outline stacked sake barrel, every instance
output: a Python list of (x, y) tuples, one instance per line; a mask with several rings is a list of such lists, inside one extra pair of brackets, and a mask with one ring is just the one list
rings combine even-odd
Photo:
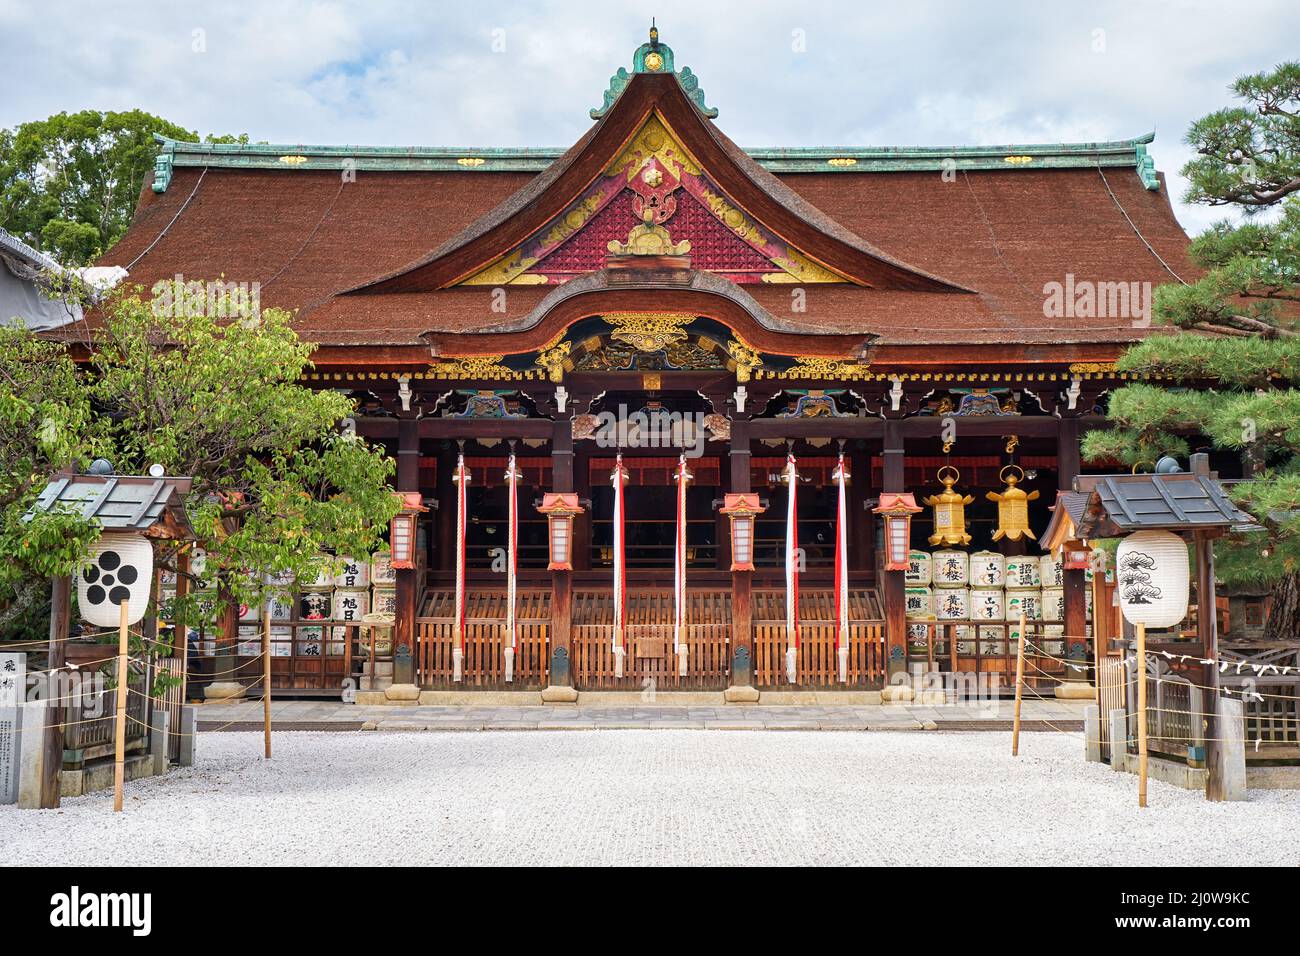
[[(970, 556), (970, 575), (972, 591), (972, 616), (981, 655), (999, 655), (1005, 653), (1006, 625), (1006, 559), (999, 553), (991, 551), (979, 551)], [(974, 654), (974, 646), (968, 643), (965, 649), (959, 647), (959, 653)]]
[(905, 613), (908, 623), (908, 634), (909, 656), (924, 657), (928, 655), (929, 623), (935, 620), (932, 581), (932, 558), (929, 552), (914, 550), (909, 552), (908, 567), (905, 572)]

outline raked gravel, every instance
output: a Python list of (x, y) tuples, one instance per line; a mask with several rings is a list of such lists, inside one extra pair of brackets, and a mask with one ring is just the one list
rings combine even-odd
[(1011, 759), (1007, 733), (856, 733), (637, 730), (633, 731), (349, 734), (288, 732), (275, 736), (275, 759), (262, 761), (260, 734), (204, 734), (198, 742), (199, 765), (128, 785), (126, 812), (112, 814), (110, 791), (65, 801), (59, 810), (25, 811), (0, 806), (1, 863), (12, 865), (307, 864), (975, 864), (1300, 865), (1300, 792), (1256, 790), (1245, 803), (1207, 804), (1202, 796), (1152, 781), (1148, 810), (1136, 807), (1136, 778), (1083, 760), (1077, 736), (1035, 732), (1022, 737), (1021, 758)]

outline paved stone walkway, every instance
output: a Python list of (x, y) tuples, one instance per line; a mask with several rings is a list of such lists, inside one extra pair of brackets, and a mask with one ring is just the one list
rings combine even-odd
[[(603, 704), (512, 706), (362, 706), (330, 701), (272, 701), (273, 727), (283, 730), (390, 731), (441, 730), (713, 729), (720, 730), (1010, 730), (1013, 715), (1011, 701), (945, 705), (897, 704), (871, 705), (741, 705)], [(1025, 729), (1080, 731), (1085, 701), (1046, 700), (1025, 700), (1021, 717)], [(199, 705), (199, 730), (249, 730), (262, 725), (263, 713), (261, 700)]]

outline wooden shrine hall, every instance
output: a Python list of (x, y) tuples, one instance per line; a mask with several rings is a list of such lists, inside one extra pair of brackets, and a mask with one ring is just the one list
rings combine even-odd
[[(1192, 267), (1164, 185), (1141, 139), (1099, 143), (940, 148), (741, 148), (726, 136), (698, 78), (653, 31), (591, 109), (592, 127), (567, 150), (211, 145), (164, 140), (130, 231), (104, 260), (146, 287), (177, 277), (259, 283), (261, 305), (297, 310), (299, 335), (317, 345), (308, 385), (346, 391), (357, 400), (356, 433), (391, 450), (414, 527), (414, 566), (395, 571), (395, 623), (388, 652), (394, 686), (432, 688), (878, 688), (915, 658), (943, 670), (1005, 674), (1014, 669), (1013, 604), (1053, 628), (1061, 652), (1040, 666), (1066, 678), (1060, 659), (1091, 661), (1086, 571), (1043, 562), (1041, 539), (1057, 496), (1080, 473), (1079, 437), (1102, 422), (1120, 351), (1148, 333), (1150, 287)], [(366, 651), (364, 627), (356, 644), (294, 636), (274, 668), (282, 687), (335, 691)], [(713, 70), (739, 52), (714, 54)]]

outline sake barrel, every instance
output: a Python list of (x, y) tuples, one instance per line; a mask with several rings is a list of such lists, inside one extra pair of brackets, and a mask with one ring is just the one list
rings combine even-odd
[(981, 551), (970, 555), (969, 564), (969, 576), (971, 588), (1000, 588), (1004, 586), (1005, 574), (1005, 559), (1000, 553), (989, 551)]
[(1064, 621), (1065, 608), (1064, 589), (1060, 587), (1045, 587), (1042, 591), (1042, 617), (1043, 621), (1058, 622)]
[(292, 655), (292, 629), (284, 626), (271, 626), (271, 657), (288, 657)]
[(332, 610), (331, 603), (331, 591), (305, 591), (299, 595), (299, 619), (304, 620), (326, 620), (330, 615)]
[(1059, 587), (1063, 585), (1064, 579), (1063, 561), (1058, 557), (1051, 554), (1046, 554), (1039, 557), (1040, 578), (1043, 587)]
[(381, 551), (371, 555), (371, 584), (376, 587), (391, 587), (396, 585), (396, 572), (392, 565), (390, 551)]
[(370, 584), (370, 560), (360, 561), (350, 557), (341, 557), (342, 566), (333, 579), (334, 587), (342, 589), (361, 589), (368, 588)]
[(932, 589), (927, 586), (910, 586), (905, 588), (905, 616), (914, 619), (932, 619), (934, 614), (933, 607)]
[(314, 579), (303, 583), (303, 588), (307, 590), (322, 590), (332, 588), (334, 583), (333, 573), (325, 562), (331, 561), (330, 555), (319, 554), (314, 558), (319, 564), (319, 569)]
[(289, 597), (281, 595), (270, 595), (266, 601), (266, 609), (272, 621), (288, 621), (293, 615), (293, 602)]
[(964, 620), (969, 618), (970, 592), (968, 588), (936, 588), (933, 595), (935, 619), (942, 620)]
[(1044, 635), (1043, 648), (1046, 653), (1055, 657), (1065, 658), (1064, 628), (1064, 624), (1045, 624), (1044, 629)]
[(977, 631), (981, 655), (1002, 655), (1006, 653), (1005, 627), (1001, 625), (979, 625)]
[(246, 604), (242, 603), (238, 605), (238, 619), (242, 622), (258, 622), (261, 618), (261, 607), (258, 603)]
[(955, 588), (968, 586), (969, 581), (969, 558), (965, 552), (953, 550), (934, 551), (931, 575), (934, 586)]
[(974, 620), (987, 621), (1004, 621), (1004, 591), (1000, 588), (972, 588), (970, 592), (970, 618)]
[(322, 653), (322, 644), (324, 633), (324, 625), (312, 625), (298, 628), (295, 652), (297, 656), (320, 657)]
[(929, 650), (929, 637), (930, 625), (919, 623), (911, 623), (907, 628), (909, 651), (909, 655), (915, 657), (927, 657)]
[(381, 588), (377, 587), (372, 590), (372, 608), (373, 612), (393, 615), (395, 618), (397, 611), (396, 590), (391, 588)]
[(975, 651), (975, 641), (972, 639), (975, 633), (975, 628), (970, 625), (959, 625), (952, 629), (955, 633), (956, 652), (960, 655), (973, 655)]
[(291, 589), (295, 580), (295, 573), (291, 570), (282, 570), (265, 573), (263, 577), (264, 583), (273, 587), (283, 590)]
[(261, 653), (261, 629), (255, 625), (243, 625), (238, 627), (237, 656), (254, 657)]
[(1017, 621), (1023, 612), (1026, 620), (1041, 620), (1043, 599), (1041, 590), (1021, 589), (1023, 590), (1007, 590), (1006, 596), (1005, 620), (1009, 622)]
[(1018, 589), (1035, 589), (1041, 587), (1041, 577), (1038, 559), (1034, 557), (1016, 556), (1006, 557), (1005, 565), (1006, 585), (1007, 590)]
[(369, 611), (369, 591), (358, 589), (337, 589), (333, 594), (332, 619), (339, 622), (354, 623), (359, 624), (361, 617)]

